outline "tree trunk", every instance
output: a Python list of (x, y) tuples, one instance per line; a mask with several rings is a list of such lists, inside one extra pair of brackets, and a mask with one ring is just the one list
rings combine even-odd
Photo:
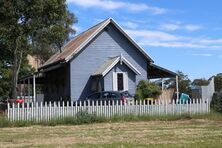
[(19, 54), (16, 48), (13, 54), (13, 59), (12, 74), (12, 99), (17, 99), (17, 89), (18, 75), (20, 70), (22, 58), (22, 54), (23, 55), (21, 51)]

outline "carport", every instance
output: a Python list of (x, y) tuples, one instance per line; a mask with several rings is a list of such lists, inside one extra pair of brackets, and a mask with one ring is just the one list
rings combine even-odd
[(176, 80), (176, 89), (177, 99), (179, 99), (179, 91), (178, 76), (177, 74), (171, 71), (161, 67), (152, 63), (152, 65), (151, 63), (148, 67), (148, 79), (162, 79), (162, 88), (163, 90), (163, 86), (164, 82), (163, 79), (166, 78), (175, 78)]

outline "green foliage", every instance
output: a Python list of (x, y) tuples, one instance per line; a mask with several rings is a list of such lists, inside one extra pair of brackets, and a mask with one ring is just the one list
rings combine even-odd
[(7, 99), (10, 93), (11, 81), (11, 70), (5, 66), (6, 65), (2, 62), (5, 62), (0, 59), (0, 100), (3, 99), (3, 100)]
[(194, 82), (190, 83), (195, 86), (205, 86), (209, 84), (209, 81), (205, 79), (196, 79), (192, 81)]
[(159, 86), (158, 86), (154, 83), (144, 80), (141, 80), (138, 85), (136, 91), (135, 98), (139, 100), (142, 100), (146, 98), (155, 98), (159, 95), (161, 94), (161, 90)]
[[(75, 33), (75, 30), (72, 29), (72, 24), (77, 21), (74, 15), (68, 11), (67, 4), (65, 0), (39, 0), (33, 1), (15, 0), (9, 0), (5, 1), (0, 1), (0, 51), (2, 55), (5, 55), (7, 63), (11, 63), (11, 76), (10, 80), (12, 80), (11, 85), (11, 90), (9, 89), (12, 93), (12, 98), (16, 98), (16, 90), (18, 77), (19, 73), (23, 73), (19, 70), (26, 71), (31, 70), (27, 66), (27, 62), (24, 61), (26, 56), (31, 53), (36, 54), (43, 60), (47, 60), (51, 54), (53, 50), (61, 50), (62, 45), (66, 42), (69, 38), (70, 33)], [(0, 90), (7, 96), (9, 93), (4, 90)], [(8, 75), (5, 76), (7, 80)]]
[(220, 74), (218, 74), (218, 75), (214, 77), (215, 89), (216, 92), (218, 92), (222, 91), (222, 75)]
[[(181, 71), (177, 71), (178, 78), (179, 88), (179, 92), (181, 93), (185, 93), (190, 95), (191, 93), (191, 89), (190, 84), (191, 86), (191, 80), (187, 77), (189, 76), (185, 74)], [(176, 80), (175, 78), (171, 78), (165, 81), (165, 86), (166, 84), (167, 88), (176, 88)]]
[(216, 93), (215, 92), (212, 98), (211, 104), (211, 108), (215, 111), (220, 112), (222, 113), (222, 94)]

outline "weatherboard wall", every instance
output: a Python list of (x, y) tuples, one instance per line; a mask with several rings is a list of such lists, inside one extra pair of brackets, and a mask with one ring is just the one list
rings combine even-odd
[[(84, 98), (91, 93), (91, 75), (105, 62), (106, 62), (109, 57), (119, 56), (121, 54), (135, 67), (140, 71), (141, 75), (136, 75), (135, 80), (136, 84), (138, 84), (139, 80), (143, 79), (147, 79), (147, 60), (143, 54), (123, 35), (111, 24), (110, 24), (102, 31), (82, 50), (78, 54), (74, 56), (70, 63), (70, 81), (71, 99), (74, 100)], [(111, 85), (109, 80), (109, 83), (104, 81), (104, 87), (108, 89)], [(136, 85), (130, 86), (135, 88), (131, 88), (130, 87), (131, 91), (135, 91)], [(130, 92), (134, 94), (135, 92)], [(108, 79), (108, 77), (105, 78)]]
[(123, 63), (121, 64), (119, 63), (111, 70), (110, 71), (107, 75), (104, 76), (104, 89), (105, 91), (112, 90), (113, 88), (113, 72), (127, 72), (128, 78), (128, 91), (133, 95), (135, 94), (136, 84), (136, 74), (128, 67)]

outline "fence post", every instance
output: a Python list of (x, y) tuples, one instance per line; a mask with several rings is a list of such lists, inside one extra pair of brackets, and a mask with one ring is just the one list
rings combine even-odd
[(157, 100), (155, 100), (155, 115), (157, 115)]
[(203, 111), (202, 110), (202, 99), (200, 99), (200, 115)]
[(158, 100), (158, 115), (161, 115), (161, 107), (162, 101), (160, 100)]
[(210, 106), (210, 103), (208, 98), (207, 101), (208, 109), (208, 113), (210, 113), (210, 108), (211, 110)]
[(43, 102), (40, 102), (40, 121), (44, 120), (43, 119)]
[(179, 100), (179, 112), (180, 116), (182, 113), (181, 108), (182, 110), (181, 106), (182, 108), (181, 104), (181, 100)]
[(146, 116), (147, 114), (146, 109), (145, 100), (143, 100), (143, 112)]
[(188, 115), (189, 111), (189, 107), (188, 109), (189, 105), (188, 107), (189, 103), (189, 100), (186, 100), (186, 112)]
[(20, 120), (20, 105), (21, 104), (17, 103), (17, 120)]
[(92, 100), (92, 114), (96, 114), (94, 108), (94, 100)]
[(10, 117), (10, 113), (11, 109), (10, 111), (11, 107), (10, 109), (10, 105), (11, 104), (7, 103), (7, 118), (10, 122), (11, 121)]
[(115, 112), (115, 102), (116, 101), (112, 100), (112, 108), (111, 115), (113, 116)]
[(52, 110), (51, 112), (52, 108), (52, 104), (50, 100), (49, 105), (49, 120), (51, 120)]

